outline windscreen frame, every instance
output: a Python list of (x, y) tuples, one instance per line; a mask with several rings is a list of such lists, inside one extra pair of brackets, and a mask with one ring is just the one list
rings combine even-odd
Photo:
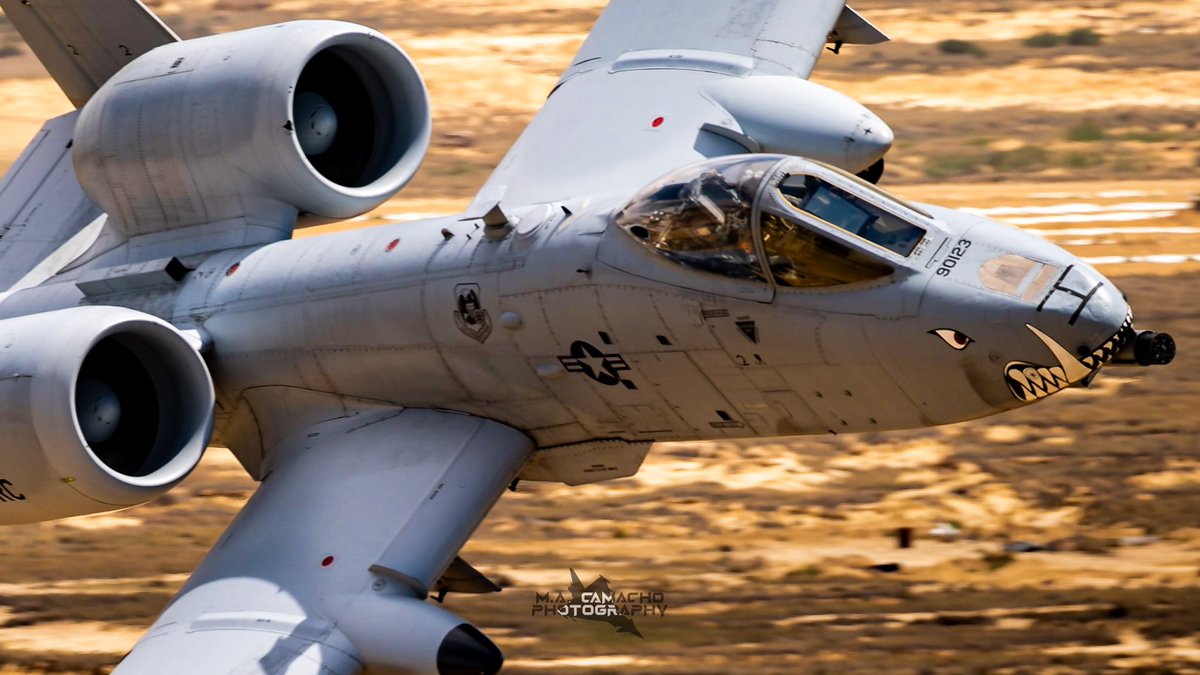
[[(857, 247), (884, 253), (889, 260), (895, 258), (906, 260), (913, 258), (930, 236), (938, 231), (931, 225), (932, 217), (922, 213), (880, 189), (865, 190), (851, 181), (838, 180), (839, 174), (820, 170), (819, 165), (815, 167), (785, 167), (771, 179), (772, 190), (762, 196), (763, 206), (770, 204), (786, 212), (807, 216), (806, 220), (814, 220), (845, 236), (852, 237), (853, 243), (866, 245)], [(844, 223), (834, 222), (819, 212), (805, 207), (823, 191), (846, 207), (870, 216), (873, 209), (911, 230), (916, 230), (920, 235), (901, 248), (895, 248), (881, 240), (862, 233), (882, 220), (878, 215), (865, 219), (856, 231)], [(806, 183), (818, 182), (816, 190), (806, 186), (808, 193), (800, 204), (794, 201), (781, 188), (792, 177), (803, 177)], [(881, 236), (884, 230), (878, 230)]]

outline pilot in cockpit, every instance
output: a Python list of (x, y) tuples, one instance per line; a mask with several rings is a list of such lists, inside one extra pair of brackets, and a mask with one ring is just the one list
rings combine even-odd
[(747, 182), (745, 171), (735, 171), (731, 177), (715, 168), (687, 176), (685, 180), (665, 180), (650, 196), (627, 209), (618, 218), (632, 234), (657, 250), (687, 265), (735, 278), (763, 280), (755, 255), (750, 219), (752, 202), (762, 173)]

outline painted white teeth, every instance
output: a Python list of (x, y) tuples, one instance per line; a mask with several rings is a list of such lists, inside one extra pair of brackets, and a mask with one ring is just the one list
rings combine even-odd
[(1021, 361), (1009, 362), (1005, 368), (1005, 380), (1014, 396), (1020, 401), (1029, 403), (1045, 398), (1082, 380), (1109, 363), (1133, 336), (1132, 318), (1129, 314), (1119, 330), (1100, 347), (1087, 356), (1077, 360), (1064, 348), (1044, 333), (1032, 326), (1026, 325), (1047, 347), (1059, 362), (1059, 366), (1041, 366)]
[(1018, 399), (1028, 402), (1040, 400), (1060, 391), (1071, 384), (1061, 368), (1052, 368), (1040, 367), (1029, 364), (1023, 364), (1013, 363), (1007, 374), (1010, 386)]

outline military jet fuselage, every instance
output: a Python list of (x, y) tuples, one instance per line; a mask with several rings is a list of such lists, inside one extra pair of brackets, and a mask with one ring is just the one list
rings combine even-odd
[[(218, 436), (255, 468), (270, 441), (271, 419), (297, 414), (305, 398), (348, 398), (380, 405), (456, 410), (493, 419), (528, 432), (542, 449), (525, 473), (530, 477), (582, 483), (634, 472), (647, 444), (653, 441), (854, 432), (918, 427), (967, 420), (1029, 403), (1091, 378), (1133, 338), (1129, 307), (1114, 284), (1069, 253), (1009, 226), (936, 207), (911, 205), (828, 165), (780, 156), (734, 156), (683, 168), (640, 193), (517, 209), (495, 222), (449, 218), (393, 225), (224, 252), (201, 261), (177, 289), (107, 298), (196, 331), (206, 345), (218, 393)], [(27, 295), (65, 293), (51, 285)]]

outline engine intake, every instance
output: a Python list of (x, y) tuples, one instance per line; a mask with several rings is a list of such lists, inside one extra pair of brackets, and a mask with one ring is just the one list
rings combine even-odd
[[(168, 44), (143, 55), (118, 72), (83, 108), (77, 125), (74, 152), (76, 174), (89, 197), (130, 237), (198, 225), (240, 220), (246, 226), (290, 231), (298, 213), (333, 219), (350, 217), (369, 211), (399, 191), (412, 178), (428, 149), (431, 131), (430, 109), (423, 81), (407, 55), (385, 36), (358, 25), (331, 21), (299, 21)], [(254, 241), (249, 235), (231, 246)]]
[(0, 445), (4, 450), (0, 481), (8, 484), (15, 498), (0, 503), (0, 524), (31, 522), (114, 510), (143, 503), (161, 495), (184, 478), (199, 461), (211, 435), (215, 394), (206, 366), (187, 340), (173, 327), (153, 317), (132, 310), (110, 307), (78, 307), (0, 321), (0, 420)]

